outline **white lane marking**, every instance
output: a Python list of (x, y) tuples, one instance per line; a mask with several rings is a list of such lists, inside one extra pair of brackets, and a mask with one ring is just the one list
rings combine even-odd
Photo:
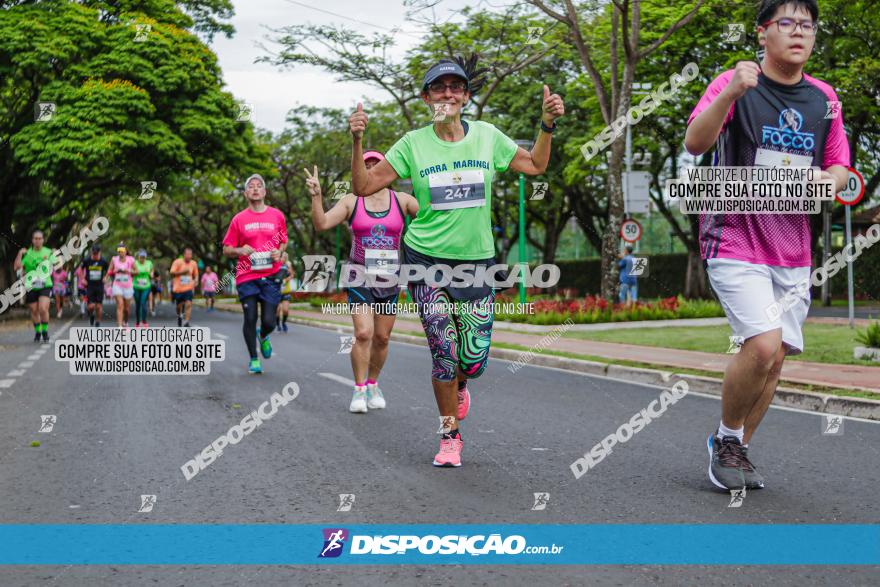
[[(15, 382), (14, 377), (18, 377), (24, 375), (25, 371), (34, 365), (34, 362), (40, 358), (48, 349), (51, 343), (42, 343), (38, 349), (24, 361), (18, 365), (18, 368), (11, 371), (7, 374), (8, 379), (0, 380), (0, 388), (10, 388)], [(75, 318), (71, 318), (63, 325), (59, 329), (54, 336), (60, 337), (70, 326), (73, 322)]]
[(354, 387), (356, 383), (352, 380), (332, 373), (320, 372), (318, 374), (321, 376), (345, 385), (349, 387)]
[[(547, 366), (532, 364), (527, 365), (534, 368), (551, 370), (573, 375), (596, 379), (600, 379), (611, 380), (632, 385), (647, 387), (654, 389), (666, 389), (666, 387), (645, 383), (631, 381), (618, 378), (585, 373)], [(840, 416), (846, 420), (854, 421), (873, 424), (880, 424), (880, 421), (850, 416), (845, 416), (824, 412), (818, 412), (785, 406), (771, 404), (769, 407), (773, 409), (822, 417), (829, 415)], [(720, 401), (722, 396), (692, 391), (688, 391), (688, 395), (695, 395), (701, 397), (713, 399)], [(406, 345), (424, 348), (424, 345), (396, 340), (392, 340), (390, 343)], [(493, 357), (491, 361), (513, 363), (517, 361)], [(313, 329), (327, 330), (327, 329), (309, 325), (302, 325)], [(844, 396), (831, 396), (834, 397), (846, 397)]]
[(215, 336), (221, 339), (226, 340), (229, 338), (228, 336), (220, 333), (214, 332), (213, 334), (212, 332), (212, 337)]
[(546, 448), (542, 448), (534, 447), (536, 448), (531, 448), (532, 451), (546, 451), (550, 449)]

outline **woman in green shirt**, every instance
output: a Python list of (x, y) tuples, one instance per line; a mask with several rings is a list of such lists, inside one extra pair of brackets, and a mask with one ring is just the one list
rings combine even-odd
[[(420, 212), (408, 228), (402, 247), (402, 263), (425, 267), (470, 264), (479, 267), (493, 265), (495, 252), (491, 226), (491, 186), (495, 173), (509, 169), (529, 175), (538, 175), (546, 171), (556, 119), (564, 114), (563, 100), (544, 85), (540, 129), (532, 151), (528, 152), (488, 122), (462, 120), (462, 110), (484, 80), (472, 79), (474, 62), (469, 64), (470, 73), (458, 62), (443, 59), (428, 70), (423, 81), (421, 99), (434, 113), (433, 124), (408, 132), (386, 154), (386, 159), (368, 170), (363, 161), (363, 137), (368, 120), (361, 103), (349, 120), (353, 140), (352, 159), (352, 185), (354, 194), (373, 194), (400, 178), (411, 178)], [(433, 465), (459, 467), (462, 442), (457, 421), (465, 419), (471, 402), (467, 381), (482, 374), (487, 364), (493, 318), (494, 289), (489, 285), (468, 287), (435, 286), (438, 271), (428, 271), (424, 280), (409, 280), (409, 291), (418, 308), (433, 359), (432, 382), (444, 432)]]
[(134, 280), (133, 284), (136, 316), (136, 327), (148, 327), (147, 318), (147, 314), (149, 307), (149, 297), (151, 290), (151, 280), (153, 272), (153, 265), (152, 261), (147, 259), (147, 252), (142, 249), (138, 251), (137, 257), (134, 263)]

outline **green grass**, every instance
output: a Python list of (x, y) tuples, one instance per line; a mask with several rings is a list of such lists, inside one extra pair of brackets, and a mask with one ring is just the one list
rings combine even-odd
[[(577, 332), (573, 331), (566, 332), (563, 336), (569, 338), (621, 343), (715, 353), (725, 353), (729, 346), (729, 337), (732, 333), (727, 325), (717, 326), (648, 328)], [(856, 338), (857, 330), (844, 325), (806, 323), (803, 328), (806, 349), (802, 354), (788, 358), (788, 360), (869, 366), (878, 366), (870, 361), (853, 359), (853, 348), (860, 345)]]
[[(868, 299), (870, 300), (854, 300), (854, 304), (856, 307), (863, 306), (880, 306), (880, 300)], [(832, 307), (848, 307), (848, 299), (832, 299)], [(819, 302), (814, 302), (814, 305), (818, 305)]]

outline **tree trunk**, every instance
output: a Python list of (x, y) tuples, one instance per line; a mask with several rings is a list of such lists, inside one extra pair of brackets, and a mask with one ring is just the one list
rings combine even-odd
[(688, 258), (684, 296), (689, 299), (698, 298), (709, 298), (710, 296), (707, 281), (707, 275), (699, 251), (688, 250)]
[(691, 237), (687, 240), (686, 245), (688, 248), (688, 260), (685, 284), (684, 296), (687, 298), (707, 298), (711, 297), (708, 285), (708, 277), (701, 257), (699, 241), (699, 217), (693, 215), (688, 217), (690, 228)]
[(623, 152), (625, 146), (624, 137), (619, 137), (612, 146), (612, 154), (609, 166), (608, 180), (609, 192), (608, 217), (602, 241), (602, 260), (601, 269), (602, 273), (601, 296), (608, 300), (617, 300), (619, 282), (617, 258), (619, 253), (620, 231), (624, 211), (621, 175), (622, 169)]

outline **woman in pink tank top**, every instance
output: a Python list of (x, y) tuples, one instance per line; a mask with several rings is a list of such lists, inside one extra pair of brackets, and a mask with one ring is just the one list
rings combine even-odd
[[(418, 203), (412, 195), (385, 189), (363, 198), (348, 193), (325, 214), (317, 166), (312, 174), (306, 170), (308, 188), (312, 197), (312, 218), (315, 228), (320, 231), (328, 230), (348, 220), (352, 243), (349, 258), (349, 270), (345, 272), (349, 306), (355, 330), (355, 341), (350, 355), (356, 385), (348, 411), (356, 413), (365, 413), (370, 409), (383, 409), (386, 404), (383, 394), (378, 385), (378, 378), (388, 354), (388, 343), (396, 316), (399, 286), (383, 284), (382, 277), (395, 278), (399, 270), (399, 248), (405, 225), (405, 215), (414, 218), (418, 213)], [(378, 151), (366, 151), (363, 157), (368, 168), (385, 159)]]
[(117, 249), (117, 255), (111, 259), (108, 274), (111, 278), (111, 291), (116, 303), (117, 327), (128, 327), (131, 303), (134, 295), (133, 284), (134, 258), (129, 254), (125, 245), (121, 242)]

